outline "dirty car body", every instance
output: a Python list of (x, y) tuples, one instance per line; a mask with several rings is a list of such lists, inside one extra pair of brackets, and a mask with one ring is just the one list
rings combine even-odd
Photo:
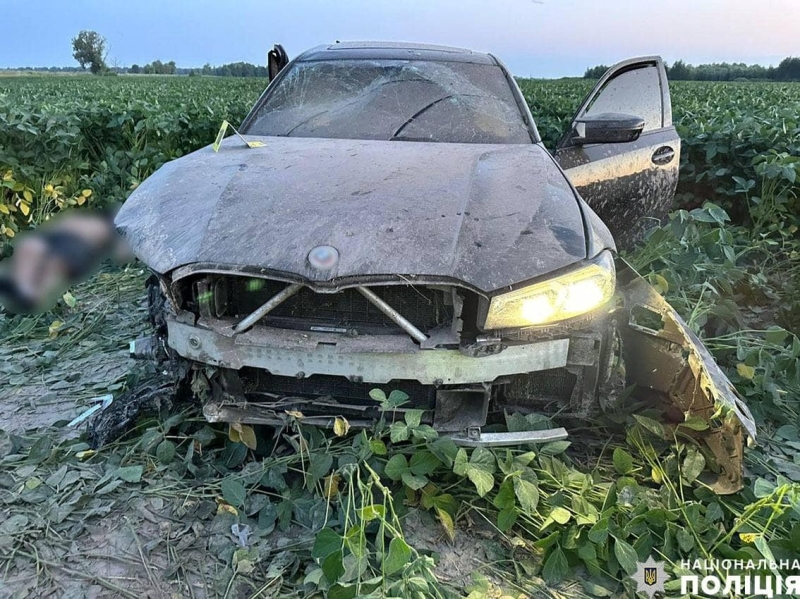
[(741, 484), (743, 437), (755, 435), (751, 416), (709, 354), (672, 308), (616, 255), (616, 241), (629, 246), (647, 225), (664, 218), (675, 190), (680, 142), (673, 126), (665, 69), (658, 56), (629, 60), (612, 67), (580, 107), (571, 127), (552, 154), (544, 148), (521, 92), (503, 65), (493, 56), (452, 48), (408, 44), (358, 43), (314, 48), (286, 65), (269, 63), (273, 80), (241, 126), (241, 133), (264, 146), (250, 149), (235, 138), (226, 140), (217, 153), (209, 146), (165, 165), (132, 194), (115, 221), (139, 258), (158, 276), (159, 340), (148, 343), (210, 375), (203, 413), (212, 421), (278, 424), (298, 410), (308, 422), (326, 425), (339, 415), (355, 425), (370, 423), (378, 414), (371, 389), (400, 390), (409, 397), (402, 409), (423, 409), (425, 421), (465, 445), (540, 441), (564, 437), (565, 429), (512, 434), (483, 432), (493, 413), (550, 412), (567, 421), (585, 420), (613, 403), (626, 386), (664, 410), (673, 426), (697, 415), (710, 427), (701, 432), (686, 430), (703, 445), (713, 472), (707, 482), (720, 492), (731, 492)]

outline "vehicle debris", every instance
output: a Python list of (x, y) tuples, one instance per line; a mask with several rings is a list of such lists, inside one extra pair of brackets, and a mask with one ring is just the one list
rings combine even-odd
[(88, 400), (89, 403), (95, 403), (95, 405), (86, 410), (67, 424), (68, 427), (74, 427), (82, 423), (99, 411), (107, 409), (113, 401), (113, 394), (108, 394), (102, 396), (93, 398)]
[(742, 488), (744, 438), (756, 439), (756, 426), (751, 412), (701, 341), (678, 314), (653, 287), (626, 265), (618, 274), (628, 317), (627, 326), (621, 328), (628, 379), (637, 385), (637, 397), (644, 398), (650, 396), (664, 409), (670, 438), (679, 431), (680, 435), (692, 439), (706, 449), (704, 455), (712, 470), (706, 474), (706, 483), (719, 494), (730, 494)]
[(250, 525), (235, 523), (231, 526), (231, 532), (240, 546), (244, 548), (248, 547), (249, 543), (249, 538), (252, 532), (249, 526)]
[(89, 439), (92, 447), (96, 449), (105, 445), (118, 438), (128, 430), (142, 414), (150, 413), (165, 414), (182, 395), (181, 386), (184, 371), (179, 364), (167, 369), (153, 373), (121, 394), (105, 409), (99, 411), (93, 419), (89, 421)]

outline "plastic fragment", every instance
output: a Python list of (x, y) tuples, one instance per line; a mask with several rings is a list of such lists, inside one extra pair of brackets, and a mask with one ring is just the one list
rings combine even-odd
[(241, 547), (248, 547), (248, 541), (251, 531), (249, 525), (243, 525), (236, 523), (231, 526), (231, 532), (236, 538)]
[(94, 414), (109, 407), (113, 401), (113, 395), (111, 394), (101, 396), (89, 399), (89, 403), (95, 403), (95, 405), (85, 411), (66, 425), (69, 427), (74, 427), (85, 421)]

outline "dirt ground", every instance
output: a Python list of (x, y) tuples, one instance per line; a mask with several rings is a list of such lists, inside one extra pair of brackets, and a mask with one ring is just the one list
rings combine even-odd
[[(144, 286), (145, 272), (136, 268), (103, 272), (72, 291), (76, 306), (59, 305), (52, 313), (27, 318), (0, 316), (0, 445), (0, 599), (44, 598), (95, 599), (117, 597), (148, 598), (277, 597), (292, 589), (293, 596), (309, 596), (302, 584), (303, 572), (296, 547), (310, 547), (313, 539), (307, 531), (294, 527), (257, 538), (248, 549), (257, 552), (252, 572), (242, 572), (232, 567), (233, 552), (241, 548), (230, 528), (234, 521), (219, 514), (218, 489), (187, 486), (185, 480), (172, 482), (167, 471), (156, 463), (144, 470), (161, 473), (156, 483), (124, 467), (128, 455), (112, 455), (102, 464), (94, 462), (82, 435), (85, 424), (71, 429), (65, 424), (93, 405), (90, 399), (107, 394), (118, 395), (136, 362), (128, 356), (128, 343), (147, 332)], [(479, 523), (459, 532), (456, 543), (449, 543), (427, 515), (412, 512), (405, 523), (411, 544), (438, 556), (437, 575), (441, 581), (463, 589), (474, 572), (483, 571), (493, 581), (491, 564), (508, 554), (489, 529)], [(564, 597), (533, 580), (527, 596)], [(31, 447), (25, 458), (18, 448)]]
[[(0, 347), (0, 411), (3, 415), (0, 436), (6, 445), (13, 436), (37, 435), (60, 441), (78, 438), (83, 427), (68, 428), (67, 423), (93, 405), (91, 398), (119, 392), (134, 362), (128, 355), (127, 343), (145, 330), (145, 310), (143, 300), (144, 271), (132, 269), (124, 272), (106, 272), (71, 291), (77, 302), (73, 309), (61, 304), (53, 313), (24, 318), (0, 316), (0, 331), (3, 341)], [(122, 506), (115, 502), (111, 505), (95, 505), (96, 513), (78, 526), (72, 525), (42, 539), (25, 539), (25, 545), (31, 553), (23, 549), (12, 553), (13, 559), (4, 562), (0, 597), (69, 597), (170, 596), (159, 587), (151, 590), (149, 565), (142, 561), (133, 535), (146, 543), (158, 536), (160, 521), (137, 502)], [(0, 531), (18, 539), (25, 534), (25, 528), (37, 530), (36, 513), (27, 514), (25, 510), (6, 508)], [(33, 467), (14, 468), (9, 462), (5, 455), (0, 472), (3, 486), (13, 490), (19, 482), (32, 480), (40, 471), (47, 472), (46, 463)]]
[[(144, 272), (139, 268), (122, 272), (103, 272), (71, 292), (78, 302), (73, 310), (64, 305), (57, 308), (57, 316), (46, 314), (22, 319), (0, 316), (0, 390), (0, 411), (3, 415), (2, 428), (8, 432), (20, 432), (52, 426), (58, 429), (92, 405), (90, 399), (119, 391), (126, 376), (134, 364), (128, 353), (128, 343), (143, 333), (146, 327), (146, 310), (143, 290)], [(54, 321), (64, 323), (50, 332), (50, 326)]]
[[(178, 499), (168, 486), (129, 488), (116, 482), (108, 467), (75, 464), (61, 471), (59, 457), (72, 448), (86, 452), (89, 447), (79, 438), (86, 425), (69, 428), (67, 423), (93, 405), (90, 399), (109, 394), (118, 395), (136, 362), (127, 355), (129, 342), (147, 332), (144, 286), (145, 273), (140, 268), (104, 272), (71, 291), (77, 302), (73, 309), (61, 304), (51, 313), (27, 318), (0, 316), (0, 413), (4, 414), (0, 428), (0, 546), (0, 599), (59, 597), (81, 599), (120, 597), (153, 598), (274, 596), (281, 584), (275, 584), (254, 596), (252, 585), (238, 585), (229, 564), (236, 542), (225, 519), (215, 518), (217, 505), (209, 498), (191, 496), (191, 489)], [(50, 452), (21, 462), (13, 447), (31, 438), (47, 441)], [(277, 581), (297, 564), (286, 558), (265, 562), (265, 574)], [(279, 553), (288, 538), (277, 535), (258, 550)]]

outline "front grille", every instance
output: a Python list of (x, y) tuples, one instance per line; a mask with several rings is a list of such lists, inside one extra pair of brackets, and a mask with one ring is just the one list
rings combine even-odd
[[(271, 311), (262, 321), (264, 325), (283, 328), (307, 329), (314, 327), (353, 330), (361, 334), (401, 333), (398, 326), (355, 289), (347, 289), (331, 294), (316, 293), (308, 288), (304, 288)], [(454, 314), (450, 293), (442, 290), (402, 285), (369, 288), (423, 332), (427, 332), (441, 325), (450, 325)], [(240, 317), (251, 313), (284, 288), (287, 284), (275, 281), (237, 277), (228, 282), (228, 314)]]
[(504, 388), (504, 396), (506, 400), (517, 405), (525, 405), (535, 400), (548, 399), (555, 399), (568, 401), (570, 399), (578, 377), (563, 368), (559, 368), (521, 375), (511, 376), (509, 382)]
[(320, 398), (329, 397), (342, 404), (377, 407), (377, 402), (369, 397), (369, 393), (372, 389), (379, 388), (388, 396), (393, 389), (406, 393), (409, 397), (404, 408), (433, 409), (435, 405), (436, 389), (432, 386), (422, 384), (416, 381), (396, 381), (386, 384), (364, 383), (353, 382), (344, 377), (324, 375), (316, 375), (301, 379), (291, 377), (277, 376), (251, 368), (244, 368), (240, 373), (245, 393), (257, 395), (258, 391), (281, 396), (294, 396), (306, 398)]

